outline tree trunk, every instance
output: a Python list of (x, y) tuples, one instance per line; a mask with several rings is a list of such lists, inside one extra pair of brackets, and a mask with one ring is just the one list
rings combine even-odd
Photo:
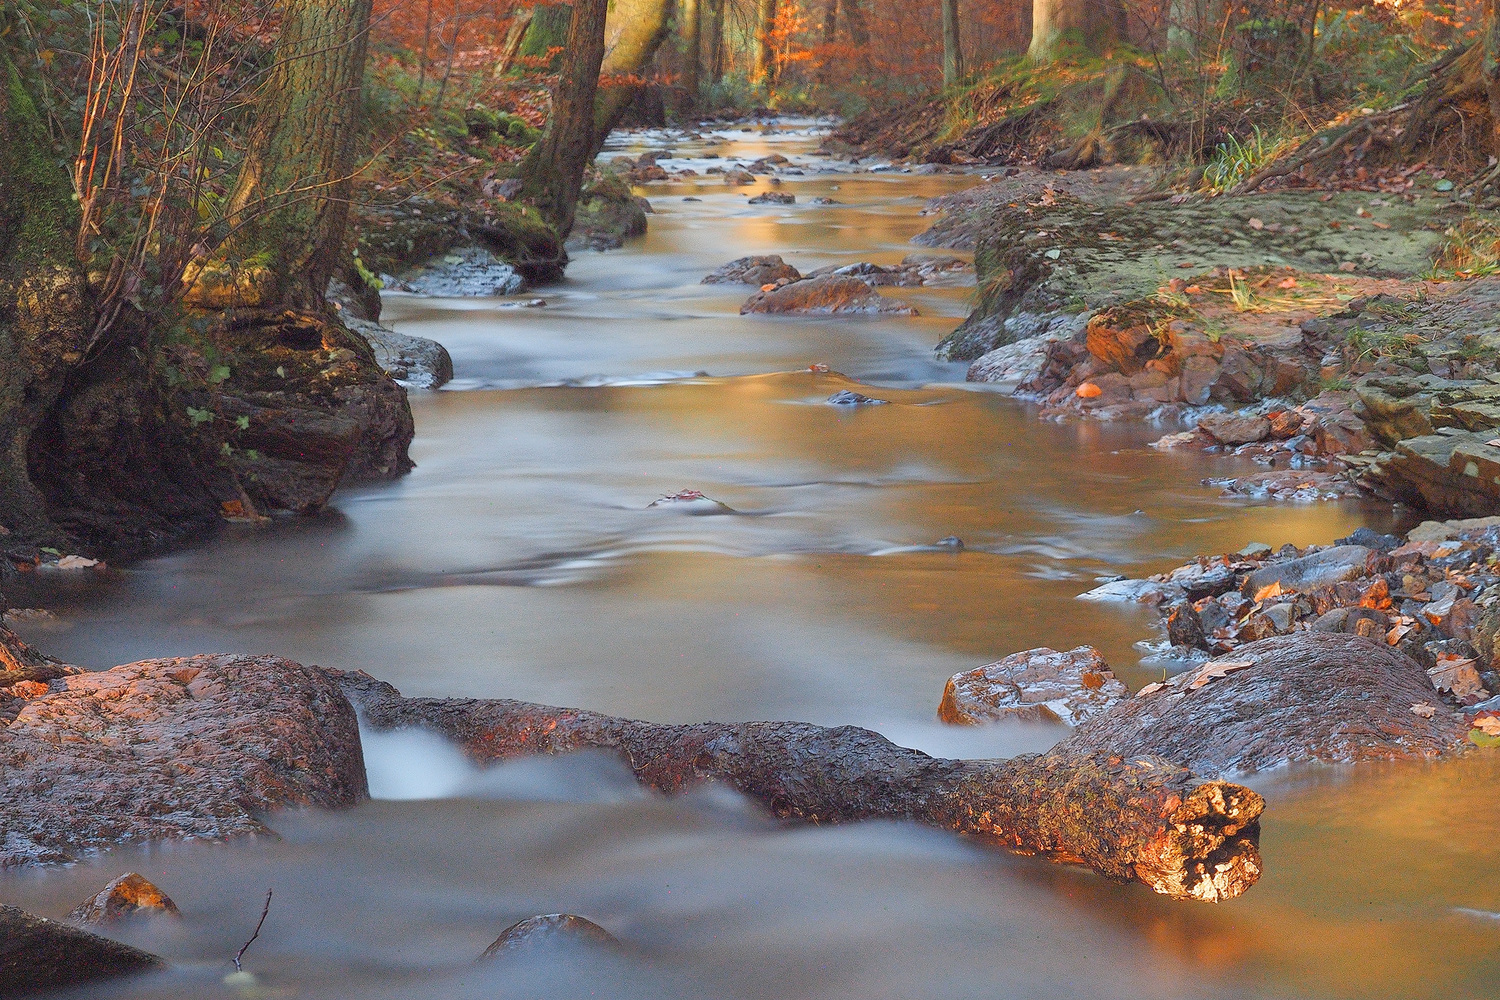
[(227, 246), (233, 262), (243, 264), (266, 258), (264, 274), (257, 283), (259, 304), (322, 311), (328, 282), (342, 264), (351, 179), (362, 122), (362, 88), (372, 0), (291, 0), (286, 5), (273, 67), (257, 109), (256, 123), (230, 204), (230, 221), (239, 229)]
[(524, 193), (564, 239), (571, 229), (585, 171), (594, 154), (595, 102), (604, 50), (608, 0), (576, 0), (567, 36), (560, 78), (545, 129), (524, 160), (520, 171)]
[(775, 85), (775, 57), (772, 33), (777, 14), (778, 0), (757, 0), (757, 14), (754, 56), (752, 75), (752, 83), (759, 87), (763, 87), (769, 100)]
[(1239, 895), (1259, 878), (1258, 819), (1265, 803), (1254, 791), (1224, 781), (1204, 781), (1161, 759), (1058, 754), (1025, 755), (1008, 760), (943, 760), (894, 745), (877, 734), (854, 727), (827, 728), (795, 722), (663, 725), (507, 700), (402, 698), (395, 689), (362, 673), (329, 671), (377, 730), (422, 726), (457, 741), (477, 764), (488, 764), (520, 756), (602, 748), (618, 753), (645, 786), (672, 794), (708, 780), (723, 781), (783, 818), (821, 824), (899, 818), (981, 837), (1012, 850), (1085, 866), (1119, 881), (1139, 881), (1171, 897), (1214, 901)]
[(46, 543), (63, 537), (48, 515), (47, 505), (27, 469), (30, 440), (81, 359), (95, 322), (88, 287), (75, 251), (80, 218), (70, 179), (54, 154), (46, 123), (19, 69), (0, 48), (0, 525), (23, 538)]
[(959, 0), (941, 0), (943, 47), (943, 70), (945, 87), (951, 87), (961, 79), (964, 73), (959, 16)]
[(682, 84), (692, 105), (696, 108), (698, 100), (701, 58), (700, 51), (701, 19), (700, 0), (682, 0), (682, 21), (683, 63)]
[[(821, 44), (827, 51), (837, 40), (839, 0), (825, 0), (821, 25)], [(826, 87), (832, 82), (832, 60), (825, 54), (819, 65), (816, 78), (819, 85)]]
[(639, 92), (641, 78), (651, 65), (660, 46), (669, 35), (672, 0), (613, 0), (606, 26), (606, 50), (601, 69), (601, 87), (595, 119), (595, 135), (590, 157), (597, 156), (608, 136)]
[(499, 77), (509, 72), (514, 66), (534, 16), (535, 7), (523, 7), (513, 13), (502, 48), (501, 54), (493, 70), (493, 75)]
[(722, 82), (724, 71), (724, 21), (726, 0), (707, 0), (709, 15), (709, 26), (707, 44), (709, 77), (711, 83), (716, 85)]
[(1072, 34), (1091, 52), (1098, 53), (1104, 51), (1119, 41), (1123, 18), (1122, 0), (1032, 0), (1032, 36), (1028, 54), (1033, 61), (1041, 63), (1050, 62), (1055, 58), (1060, 42)]

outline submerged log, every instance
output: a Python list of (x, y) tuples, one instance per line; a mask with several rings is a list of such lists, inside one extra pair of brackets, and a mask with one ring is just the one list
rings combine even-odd
[(1216, 901), (1240, 895), (1260, 877), (1259, 820), (1265, 802), (1255, 791), (1224, 781), (1206, 781), (1160, 758), (1068, 753), (1020, 756), (1006, 760), (945, 760), (897, 746), (875, 733), (852, 726), (832, 728), (793, 722), (658, 724), (509, 700), (405, 698), (394, 688), (363, 673), (328, 670), (373, 727), (383, 730), (421, 726), (458, 742), (475, 762), (486, 764), (523, 756), (602, 748), (620, 753), (643, 785), (671, 794), (708, 780), (724, 781), (782, 818), (820, 824), (875, 819), (904, 819), (980, 837), (1015, 851), (1084, 866), (1118, 881), (1139, 881), (1170, 897)]

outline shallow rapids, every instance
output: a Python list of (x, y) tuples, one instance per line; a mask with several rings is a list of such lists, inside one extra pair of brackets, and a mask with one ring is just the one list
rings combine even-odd
[[(857, 172), (811, 155), (818, 138), (795, 126), (774, 134), (718, 129), (710, 139), (628, 135), (605, 155), (672, 147), (666, 167), (706, 168), (780, 152), (806, 173), (781, 177), (796, 205), (747, 205), (768, 183), (731, 188), (712, 175), (650, 186), (651, 232), (618, 252), (578, 254), (566, 283), (505, 301), (386, 297), (385, 322), (448, 346), (458, 375), (448, 390), (414, 394), (416, 471), (399, 483), (344, 491), (326, 516), (233, 530), (212, 544), (90, 580), (40, 576), (10, 599), (56, 610), (59, 621), (20, 629), (53, 655), (98, 668), (147, 657), (234, 649), (365, 670), (410, 694), (512, 697), (665, 721), (775, 719), (862, 725), (937, 755), (994, 756), (1047, 748), (1060, 734), (1038, 727), (945, 728), (934, 715), (947, 676), (1031, 646), (1094, 644), (1132, 685), (1151, 679), (1134, 644), (1151, 637), (1144, 609), (1076, 602), (1101, 576), (1145, 574), (1251, 542), (1326, 543), (1362, 524), (1390, 527), (1383, 509), (1351, 504), (1279, 505), (1221, 498), (1200, 480), (1253, 467), (1246, 461), (1154, 453), (1147, 442), (1175, 428), (1041, 423), (1019, 402), (963, 382), (964, 366), (933, 361), (931, 348), (965, 314), (973, 283), (884, 291), (916, 304), (920, 318), (739, 317), (749, 286), (699, 285), (702, 275), (735, 256), (777, 252), (799, 268), (906, 257), (928, 199), (978, 182), (977, 176)], [(1500, 811), (1496, 755), (1447, 764), (1282, 774), (1251, 782), (1271, 798), (1262, 839), (1268, 874), (1245, 898), (1216, 907), (1168, 902), (1143, 890), (899, 824), (790, 830), (716, 789), (670, 801), (638, 791), (618, 763), (592, 756), (517, 763), (480, 773), (434, 738), (371, 736), (366, 752), (377, 801), (345, 813), (271, 816), (282, 840), (118, 850), (65, 870), (0, 874), (0, 899), (57, 917), (123, 870), (140, 870), (177, 899), (187, 923), (128, 935), (177, 962), (173, 972), (92, 989), (90, 996), (129, 998), (235, 996), (219, 982), (273, 887), (272, 915), (245, 963), (261, 977), (255, 997), (454, 998), (507, 996), (936, 998), (971, 997), (1491, 997), (1500, 995)], [(622, 953), (558, 952), (477, 970), (469, 961), (514, 919), (564, 909), (594, 918), (627, 944)], [(840, 408), (826, 399), (846, 387), (889, 402)], [(651, 502), (696, 489), (728, 509)]]

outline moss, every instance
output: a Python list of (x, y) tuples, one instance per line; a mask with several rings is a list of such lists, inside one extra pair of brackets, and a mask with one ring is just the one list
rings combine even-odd
[(71, 185), (58, 163), (41, 114), (14, 65), (0, 53), (0, 73), (4, 74), (5, 92), (0, 111), (0, 223), (0, 260), (9, 260), (16, 264), (46, 264), (65, 267), (75, 267), (74, 248), (79, 219)]

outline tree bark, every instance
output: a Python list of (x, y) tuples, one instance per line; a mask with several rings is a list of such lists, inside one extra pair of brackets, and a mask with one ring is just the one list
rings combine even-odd
[(535, 7), (523, 7), (513, 13), (502, 48), (501, 54), (494, 68), (493, 75), (499, 77), (509, 72), (514, 66), (534, 16)]
[(559, 81), (545, 130), (524, 159), (520, 173), (524, 193), (564, 239), (571, 229), (585, 170), (594, 156), (595, 100), (604, 53), (607, 0), (576, 0), (569, 28)]
[(768, 100), (775, 86), (775, 57), (772, 32), (777, 14), (778, 0), (757, 0), (757, 21), (752, 78), (752, 83), (765, 89)]
[(828, 728), (793, 722), (663, 725), (507, 700), (403, 698), (395, 689), (360, 672), (329, 671), (371, 724), (381, 730), (421, 726), (458, 742), (476, 763), (488, 764), (516, 757), (597, 748), (618, 752), (645, 786), (672, 794), (708, 780), (723, 781), (785, 819), (821, 824), (874, 819), (905, 819), (984, 838), (1012, 850), (1085, 866), (1118, 881), (1137, 881), (1174, 898), (1214, 901), (1239, 895), (1259, 878), (1258, 819), (1265, 803), (1254, 791), (1223, 781), (1205, 781), (1161, 759), (1062, 754), (1024, 755), (1008, 760), (943, 760), (894, 745), (877, 734), (854, 727)]
[(1052, 61), (1056, 56), (1059, 43), (1071, 33), (1091, 52), (1100, 53), (1119, 41), (1123, 18), (1122, 0), (1032, 0), (1032, 36), (1028, 54), (1033, 61), (1043, 63)]
[(600, 92), (596, 111), (594, 141), (591, 154), (596, 157), (610, 133), (618, 124), (625, 111), (635, 99), (640, 89), (642, 75), (647, 71), (662, 43), (669, 35), (672, 0), (613, 0), (606, 26), (606, 52), (602, 63)]
[(716, 85), (722, 82), (724, 71), (724, 39), (723, 34), (726, 0), (707, 0), (709, 15), (709, 25), (707, 43), (709, 79), (711, 83)]
[(943, 47), (943, 71), (945, 87), (953, 86), (962, 78), (964, 71), (959, 16), (959, 0), (941, 0)]
[(0, 48), (0, 523), (11, 532), (44, 543), (62, 538), (30, 473), (28, 455), (32, 437), (61, 393), (68, 376), (79, 365), (95, 322), (88, 286), (75, 250), (80, 220), (70, 180), (55, 154), (46, 124), (23, 75), (4, 50)]
[(362, 122), (362, 88), (372, 0), (291, 0), (286, 5), (273, 68), (258, 106), (256, 122), (230, 205), (230, 221), (238, 230), (227, 247), (232, 261), (243, 265), (267, 261), (256, 304), (322, 311), (328, 281), (342, 265), (351, 181)]
[(700, 52), (701, 22), (701, 9), (700, 0), (682, 0), (682, 21), (683, 63), (682, 84), (693, 106), (697, 105), (699, 89), (701, 58)]

